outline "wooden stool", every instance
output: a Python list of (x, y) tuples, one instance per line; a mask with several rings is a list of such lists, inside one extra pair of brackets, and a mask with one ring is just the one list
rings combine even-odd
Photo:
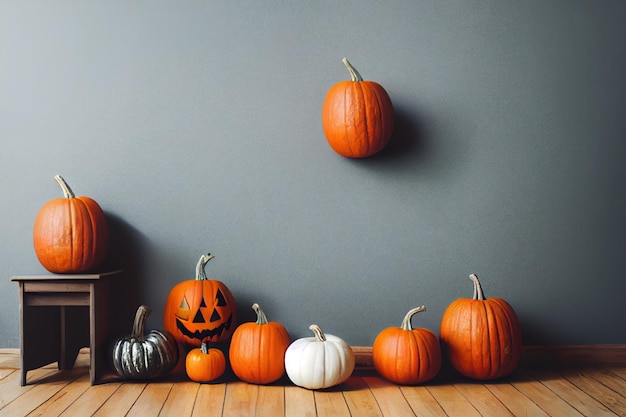
[(112, 355), (106, 345), (111, 331), (110, 307), (112, 295), (111, 286), (123, 276), (123, 271), (86, 274), (60, 274), (32, 276), (16, 276), (11, 279), (19, 284), (20, 310), (20, 342), (21, 386), (26, 385), (27, 372), (57, 361), (59, 369), (71, 369), (81, 348), (89, 346), (90, 350), (90, 379), (92, 385), (101, 382), (108, 357)]

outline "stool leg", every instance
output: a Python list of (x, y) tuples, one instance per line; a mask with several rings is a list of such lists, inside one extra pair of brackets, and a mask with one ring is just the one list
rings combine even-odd
[(21, 386), (25, 386), (26, 385), (27, 377), (27, 371), (24, 366), (23, 362), (22, 360), (21, 369), (21, 373), (20, 380)]
[(105, 346), (109, 338), (110, 324), (109, 317), (110, 319), (109, 303), (110, 289), (108, 281), (101, 281), (92, 285), (92, 291), (90, 311), (90, 335), (91, 367), (90, 373), (92, 386), (102, 382), (105, 371), (108, 367), (109, 360), (113, 357)]
[(89, 314), (88, 307), (84, 306), (61, 306), (61, 343), (59, 359), (59, 369), (71, 369), (74, 365), (80, 349), (89, 345)]
[(59, 332), (60, 328), (58, 307), (33, 307), (24, 305), (21, 316), (21, 363), (22, 381), (25, 385), (27, 372), (57, 361), (59, 358), (60, 347)]

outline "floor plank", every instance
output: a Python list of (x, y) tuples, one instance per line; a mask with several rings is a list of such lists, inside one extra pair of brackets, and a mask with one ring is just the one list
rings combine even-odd
[(98, 409), (94, 415), (98, 417), (117, 416), (124, 416), (132, 407), (144, 390), (147, 385), (146, 383), (140, 383), (132, 382), (130, 383), (126, 383), (120, 386), (102, 406)]
[(447, 415), (444, 411), (441, 406), (428, 390), (425, 386), (406, 386), (400, 388), (407, 402), (417, 417), (446, 417)]
[(405, 398), (401, 390), (398, 386), (387, 381), (377, 376), (372, 376), (363, 378), (373, 395), (383, 415), (387, 416), (408, 417), (414, 417), (415, 414)]
[(626, 380), (626, 366), (605, 366), (604, 369), (624, 380)]
[(350, 412), (343, 394), (341, 391), (335, 390), (321, 390), (314, 392), (314, 400), (316, 408), (317, 417), (351, 417)]
[(271, 385), (266, 386), (259, 386), (255, 417), (270, 417), (283, 416), (285, 413), (285, 390), (283, 386)]
[(199, 385), (198, 383), (192, 382), (182, 381), (176, 383), (173, 385), (161, 410), (158, 416), (169, 417), (173, 417), (188, 416), (192, 414), (193, 408)]
[(480, 414), (476, 408), (459, 392), (457, 388), (452, 385), (442, 385), (427, 386), (429, 391), (440, 405), (445, 412), (450, 417), (480, 417)]
[(79, 417), (90, 416), (94, 414), (111, 396), (119, 387), (121, 383), (113, 383), (109, 384), (98, 385), (91, 387), (86, 391), (59, 415), (63, 417)]
[(617, 415), (622, 416), (626, 416), (626, 398), (614, 390), (600, 382), (595, 378), (601, 375), (601, 371), (597, 370), (585, 370), (577, 372), (561, 372), (561, 375), (577, 387), (606, 406), (610, 410)]
[(454, 384), (454, 386), (476, 409), (483, 417), (501, 417), (514, 416), (485, 385), (481, 383), (462, 382)]
[(193, 411), (191, 415), (193, 417), (218, 416), (222, 416), (225, 398), (226, 388), (226, 384), (200, 384), (198, 389)]
[(6, 368), (8, 369), (0, 369), (0, 380), (1, 380), (7, 377), (13, 373), (19, 373), (19, 371), (15, 369), (10, 369)]
[(540, 382), (536, 380), (526, 373), (518, 372), (517, 375), (511, 382), (514, 387), (529, 398), (530, 398), (543, 410), (550, 416), (584, 417), (582, 414), (551, 390)]
[(514, 416), (535, 417), (549, 417), (547, 413), (543, 411), (540, 407), (510, 384), (503, 383), (485, 385), (504, 405)]
[(368, 417), (529, 416), (584, 417), (626, 416), (626, 365), (617, 363), (582, 367), (524, 367), (503, 380), (484, 382), (467, 380), (456, 374), (445, 374), (426, 384), (415, 386), (398, 386), (378, 376), (373, 370), (359, 370), (344, 383), (326, 390), (310, 390), (295, 386), (286, 379), (270, 385), (254, 385), (237, 380), (234, 376), (221, 379), (219, 383), (199, 384), (178, 376), (146, 382), (127, 381), (90, 386), (88, 355), (80, 355), (75, 369), (60, 372), (54, 363), (28, 373), (28, 385), (20, 387), (20, 372), (14, 366), (16, 353), (0, 352), (0, 417), (41, 416), (158, 416), (192, 417), (209, 416), (242, 417), (254, 416)]
[(623, 398), (626, 398), (626, 380), (615, 374), (603, 369), (597, 369), (597, 368), (589, 372), (589, 370), (580, 374), (585, 378), (592, 378), (614, 391), (617, 395)]
[(54, 396), (68, 384), (68, 381), (60, 379), (36, 385), (27, 391), (27, 395), (22, 395), (16, 398), (0, 410), (0, 417), (9, 416), (7, 417), (25, 416), (35, 410), (40, 404), (44, 403)]
[(348, 407), (352, 416), (369, 417), (384, 417), (378, 405), (374, 396), (363, 379), (360, 377), (351, 376), (344, 384), (344, 397)]
[(316, 409), (314, 395), (314, 391), (296, 386), (285, 386), (285, 416), (316, 417)]
[(223, 412), (222, 417), (246, 417), (255, 415), (256, 405), (258, 394), (258, 386), (239, 381), (228, 383), (226, 390)]
[[(24, 386), (19, 385), (21, 377), (20, 372), (12, 372), (0, 381), (0, 409), (2, 409), (19, 397), (25, 394), (29, 391), (33, 389), (36, 385), (31, 384)], [(34, 370), (29, 373), (29, 381), (32, 375), (32, 379), (43, 379), (49, 376), (55, 375), (57, 373), (55, 370), (48, 368), (43, 368)]]
[(84, 375), (66, 385), (52, 397), (33, 410), (28, 416), (30, 417), (41, 416), (58, 416), (91, 387), (89, 374), (85, 373)]
[(543, 384), (573, 407), (580, 413), (586, 416), (601, 417), (616, 417), (615, 413), (611, 412), (608, 408), (588, 394), (577, 387), (568, 380), (562, 377), (557, 373), (551, 370), (542, 369), (542, 370), (533, 369), (528, 372)]
[(128, 417), (138, 417), (157, 416), (161, 410), (173, 386), (173, 383), (161, 382), (156, 383), (151, 383), (146, 386), (126, 415)]

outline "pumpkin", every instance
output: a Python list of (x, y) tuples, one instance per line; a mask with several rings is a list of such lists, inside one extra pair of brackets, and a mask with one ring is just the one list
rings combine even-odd
[(126, 378), (143, 380), (165, 375), (175, 367), (178, 361), (178, 346), (172, 335), (165, 331), (153, 330), (144, 335), (146, 321), (151, 312), (149, 307), (142, 305), (137, 310), (131, 335), (117, 340), (113, 350), (113, 363), (116, 370), (119, 375)]
[(242, 324), (233, 332), (229, 350), (229, 354), (231, 369), (238, 378), (244, 381), (257, 384), (268, 384), (281, 378), (285, 372), (285, 352), (290, 344), (290, 339), (286, 328), (278, 322), (268, 322), (267, 317), (258, 304), (254, 303), (252, 307), (257, 316), (256, 322), (250, 322)]
[(164, 314), (164, 328), (175, 336), (176, 340), (198, 348), (205, 341), (218, 342), (227, 341), (235, 330), (237, 319), (237, 312), (235, 300), (227, 286), (220, 281), (208, 279), (205, 270), (205, 266), (214, 256), (210, 254), (201, 256), (196, 266), (196, 278), (178, 283), (170, 291), (165, 303)]
[(474, 285), (473, 299), (463, 298), (453, 301), (444, 312), (441, 323), (440, 336), (444, 350), (451, 364), (458, 372), (467, 377), (479, 380), (490, 380), (500, 378), (511, 374), (517, 367), (520, 360), (522, 348), (522, 339), (521, 328), (517, 315), (508, 302), (500, 298), (492, 298), (486, 299), (478, 278), (474, 273), (469, 276)]
[(322, 112), (322, 122), (324, 133), (331, 148), (340, 155), (351, 158), (362, 158), (370, 156), (382, 150), (390, 140), (394, 126), (394, 113), (392, 103), (385, 89), (379, 84), (373, 81), (364, 80), (357, 70), (344, 57), (343, 62), (351, 76), (351, 80), (341, 81), (330, 88), (323, 103)]
[(226, 367), (226, 360), (222, 351), (216, 348), (209, 348), (206, 342), (203, 342), (200, 347), (190, 350), (186, 357), (185, 366), (188, 377), (195, 382), (209, 382), (218, 378), (224, 374)]
[(355, 357), (351, 348), (342, 338), (329, 334), (325, 334), (318, 325), (313, 324), (308, 328), (314, 333), (314, 337), (306, 337), (295, 340), (288, 348), (285, 354), (285, 369), (290, 380), (296, 385), (309, 389), (319, 389), (328, 388), (342, 383), (350, 377), (355, 367)]
[(96, 269), (103, 263), (107, 255), (109, 234), (106, 218), (101, 208), (96, 201), (89, 197), (81, 196), (77, 197), (62, 177), (57, 175), (55, 179), (63, 191), (64, 197), (52, 199), (44, 204), (39, 211), (35, 219), (33, 231), (33, 239), (35, 254), (44, 268), (53, 273), (80, 273)]
[(372, 350), (373, 365), (378, 373), (385, 378), (397, 384), (417, 384), (425, 382), (435, 377), (441, 368), (442, 356), (438, 338), (430, 329), (420, 328), (413, 329), (411, 325), (411, 317), (417, 313), (425, 311), (425, 307), (421, 306), (408, 311), (403, 320), (400, 327), (390, 327), (381, 331), (375, 339)]

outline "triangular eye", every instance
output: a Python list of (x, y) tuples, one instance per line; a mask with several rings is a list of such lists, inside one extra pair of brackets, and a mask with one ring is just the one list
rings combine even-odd
[(200, 307), (207, 307), (207, 306), (205, 302), (204, 297), (202, 297), (200, 305)]
[(221, 291), (218, 288), (216, 295), (216, 306), (227, 306), (227, 303), (225, 298)]
[(210, 319), (211, 322), (215, 322), (216, 321), (221, 320), (221, 317), (217, 311), (217, 310), (214, 309)]
[(179, 318), (183, 320), (188, 320), (190, 312), (188, 303), (186, 299), (187, 298), (183, 296), (178, 311), (176, 315)]
[(194, 323), (205, 323), (205, 320), (199, 308), (193, 320)]

